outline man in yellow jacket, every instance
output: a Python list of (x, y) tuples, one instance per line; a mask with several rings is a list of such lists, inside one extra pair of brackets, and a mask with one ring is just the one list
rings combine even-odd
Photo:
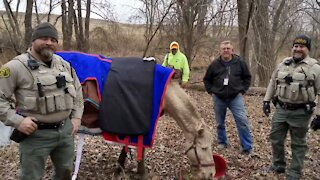
[(176, 72), (174, 79), (179, 79), (181, 83), (181, 87), (185, 88), (189, 79), (190, 71), (187, 58), (186, 57), (179, 49), (179, 45), (177, 42), (173, 41), (170, 45), (170, 53), (166, 54), (164, 58), (164, 60), (162, 66), (169, 67), (175, 70)]

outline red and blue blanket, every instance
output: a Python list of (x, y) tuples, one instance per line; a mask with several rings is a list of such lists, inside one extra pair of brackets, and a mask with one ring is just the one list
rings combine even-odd
[[(74, 68), (79, 79), (82, 84), (89, 80), (96, 82), (97, 95), (99, 98), (100, 109), (107, 109), (105, 114), (100, 113), (98, 118), (100, 126), (104, 126), (102, 135), (106, 140), (133, 146), (142, 146), (146, 148), (151, 148), (154, 141), (156, 126), (162, 110), (162, 105), (167, 85), (174, 72), (172, 69), (164, 67), (158, 64), (150, 65), (150, 61), (148, 65), (144, 66), (143, 58), (109, 58), (96, 54), (89, 54), (71, 51), (61, 51), (56, 53), (71, 64), (72, 67)], [(125, 119), (123, 126), (127, 127), (119, 129), (131, 130), (128, 124), (132, 123), (134, 128), (134, 122), (130, 121), (141, 121), (149, 127), (144, 129), (144, 130), (137, 134), (131, 132), (127, 135), (125, 132), (119, 133), (117, 128), (110, 130), (108, 125), (113, 126), (107, 123), (117, 122), (118, 123), (115, 127), (120, 127), (121, 123), (121, 119)], [(135, 97), (143, 97), (152, 99), (149, 101), (143, 100), (142, 110), (134, 98)], [(145, 112), (149, 116), (137, 116), (145, 111), (145, 109), (149, 109), (152, 112)], [(152, 77), (151, 86), (146, 86), (148, 80), (147, 76)], [(133, 65), (127, 60), (136, 60), (138, 66)], [(108, 103), (108, 99), (112, 99), (113, 101), (111, 105), (104, 105)], [(140, 117), (148, 117), (148, 123), (144, 123), (145, 120)], [(151, 68), (152, 70), (139, 69), (139, 65), (142, 68)], [(151, 74), (145, 74), (145, 78), (142, 71), (147, 71)], [(134, 75), (134, 71), (138, 71), (138, 75)], [(117, 62), (117, 65), (112, 65), (113, 62)], [(108, 84), (113, 84), (109, 89)], [(133, 104), (127, 103), (129, 102), (133, 102)], [(127, 114), (132, 112), (132, 115)], [(153, 106), (150, 108), (147, 106)], [(134, 132), (140, 132), (138, 130)]]

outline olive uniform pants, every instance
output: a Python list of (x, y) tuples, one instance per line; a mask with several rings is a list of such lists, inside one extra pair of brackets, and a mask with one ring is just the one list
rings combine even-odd
[(20, 164), (21, 168), (20, 177), (21, 180), (41, 180), (43, 176), (47, 159), (49, 155), (52, 161), (55, 168), (54, 180), (60, 180), (71, 179), (71, 174), (73, 169), (74, 151), (74, 140), (71, 134), (72, 130), (72, 125), (71, 120), (67, 119), (64, 126), (58, 129), (48, 129), (38, 130), (30, 136), (20, 143)]
[(286, 110), (277, 105), (275, 114), (274, 114), (272, 122), (272, 127), (270, 135), (271, 145), (272, 143), (273, 159), (273, 167), (276, 169), (285, 169), (286, 164), (285, 159), (285, 155), (284, 144), (288, 130), (290, 134), (291, 138), (291, 142), (292, 158), (288, 174), (294, 177), (298, 178), (301, 176), (304, 163), (304, 159), (308, 148), (306, 141), (306, 136), (308, 129), (309, 120), (312, 114), (305, 113), (307, 112), (302, 108), (294, 110)]

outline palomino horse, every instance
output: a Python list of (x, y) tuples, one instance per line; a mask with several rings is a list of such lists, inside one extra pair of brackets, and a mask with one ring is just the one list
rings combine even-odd
[[(176, 82), (170, 81), (168, 85), (166, 93), (164, 97), (164, 101), (163, 110), (167, 113), (176, 121), (178, 125), (182, 130), (186, 140), (185, 145), (185, 150), (184, 152), (190, 160), (192, 169), (191, 174), (194, 179), (212, 179), (215, 172), (215, 166), (212, 154), (212, 147), (211, 147), (213, 139), (212, 135), (209, 131), (209, 128), (205, 125), (203, 120), (200, 116), (192, 102), (190, 97), (186, 93)], [(118, 160), (121, 168), (124, 168), (126, 154), (123, 148)], [(144, 160), (143, 158), (141, 161), (138, 161), (138, 172), (145, 176)], [(87, 91), (97, 86), (87, 83), (91, 81), (87, 81), (84, 86), (84, 95), (88, 93)], [(85, 118), (88, 119), (96, 119), (94, 118)], [(95, 92), (97, 90), (92, 90)]]
[[(175, 82), (171, 81), (168, 86), (165, 96), (164, 103), (164, 111), (170, 115), (177, 123), (182, 130), (184, 134), (186, 140), (185, 147), (186, 148), (185, 153), (191, 162), (192, 172), (191, 170), (193, 179), (212, 179), (215, 172), (215, 166), (212, 154), (212, 147), (211, 147), (213, 138), (212, 135), (197, 111), (190, 98), (182, 88)], [(138, 162), (138, 172), (144, 174), (144, 159)], [(119, 162), (122, 167), (124, 166), (125, 157), (124, 150), (123, 150), (119, 158)]]
[[(175, 82), (171, 80), (168, 84), (166, 92), (164, 96), (163, 107), (164, 111), (174, 118), (184, 133), (186, 141), (185, 145), (186, 149), (185, 153), (191, 162), (192, 174), (196, 179), (211, 179), (215, 173), (215, 166), (211, 147), (213, 139), (207, 127), (200, 116), (195, 107), (192, 103), (190, 98), (182, 88)], [(85, 85), (88, 81), (89, 74), (83, 74), (88, 72), (86, 69), (92, 68), (96, 72), (101, 72), (97, 77), (107, 78), (102, 75), (108, 74), (104, 71), (110, 67), (111, 62), (113, 62), (113, 68), (112, 72), (120, 72), (121, 68), (118, 68), (119, 63), (123, 63), (125, 59), (111, 60), (103, 57), (99, 55), (70, 52), (61, 52), (58, 54), (64, 58), (64, 59), (69, 60), (75, 69), (80, 79)], [(125, 61), (127, 66), (120, 65), (120, 67), (129, 67), (124, 74), (128, 77), (128, 71), (139, 71), (142, 69), (134, 68), (133, 67), (130, 61)], [(84, 85), (83, 91), (85, 98), (90, 89), (89, 87)], [(93, 85), (94, 89), (92, 94), (97, 95), (97, 86)], [(113, 80), (112, 77), (109, 72), (107, 77)], [(145, 65), (139, 64), (139, 68)], [(113, 95), (114, 95), (120, 91), (115, 91)], [(142, 160), (139, 165), (144, 163)], [(127, 81), (131, 80), (133, 79), (128, 78)], [(142, 89), (147, 87), (138, 87)]]

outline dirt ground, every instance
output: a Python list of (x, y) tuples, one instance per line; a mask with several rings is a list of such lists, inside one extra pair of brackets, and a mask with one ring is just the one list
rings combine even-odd
[[(251, 157), (241, 154), (238, 136), (232, 115), (228, 112), (226, 121), (227, 127), (227, 133), (231, 147), (225, 150), (218, 150), (216, 147), (217, 143), (212, 101), (211, 97), (203, 91), (194, 90), (186, 89), (187, 93), (192, 97), (202, 117), (210, 128), (215, 140), (212, 145), (214, 153), (222, 155), (227, 160), (228, 169), (225, 177), (221, 178), (230, 180), (239, 179), (247, 180), (248, 179), (271, 179), (280, 180), (285, 179), (285, 175), (279, 175), (271, 173), (266, 173), (264, 169), (270, 166), (272, 157), (270, 142), (268, 138), (271, 119), (263, 116), (262, 107), (263, 97), (258, 95), (253, 96), (245, 95), (244, 97), (248, 115), (254, 140), (254, 147), (255, 157)], [(157, 128), (155, 144), (152, 149), (147, 149), (146, 157), (146, 166), (150, 173), (150, 179), (165, 179), (163, 180), (179, 179), (179, 173), (186, 174), (190, 171), (190, 165), (183, 148), (184, 138), (181, 131), (173, 119), (166, 115), (159, 120)], [(114, 171), (116, 167), (116, 162), (121, 149), (120, 145), (112, 145), (108, 144), (99, 136), (91, 136), (87, 135), (85, 139), (85, 144), (80, 169), (78, 176), (78, 180), (97, 180), (114, 179)], [(315, 132), (311, 130), (308, 133), (308, 140), (309, 150), (306, 156), (302, 179), (311, 180), (320, 179), (320, 130)], [(19, 169), (18, 145), (14, 143), (9, 146), (0, 149), (0, 180), (11, 180), (18, 179)], [(135, 151), (132, 151), (132, 158), (128, 159), (124, 173), (122, 175), (122, 179), (141, 179), (141, 177), (135, 173), (137, 170), (137, 165), (135, 159)], [(50, 161), (48, 160), (46, 171), (45, 179), (49, 179), (52, 174), (53, 167)], [(290, 165), (291, 152), (290, 147), (290, 137), (286, 145), (286, 154), (288, 165)], [(200, 76), (193, 76), (190, 82), (194, 82), (198, 81)], [(194, 85), (201, 87), (203, 83), (194, 83)]]

